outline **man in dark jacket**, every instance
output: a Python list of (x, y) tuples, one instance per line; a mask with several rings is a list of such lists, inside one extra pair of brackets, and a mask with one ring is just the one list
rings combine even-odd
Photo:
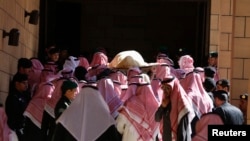
[(75, 98), (77, 91), (77, 87), (78, 87), (77, 83), (70, 80), (65, 80), (67, 81), (64, 81), (61, 87), (62, 92), (62, 96), (57, 103), (55, 109), (55, 119), (59, 119), (57, 118), (62, 114), (64, 110), (68, 108), (68, 107), (71, 103), (74, 98)]
[(222, 90), (219, 90), (214, 92), (214, 98), (215, 106), (216, 106), (212, 113), (214, 113), (219, 114), (222, 119), (224, 123), (225, 124), (238, 125), (242, 125), (244, 121), (242, 112), (241, 112), (239, 108), (235, 106), (230, 104), (228, 101), (228, 93), (226, 91)]
[(7, 97), (5, 105), (5, 108), (8, 119), (7, 123), (12, 130), (15, 131), (18, 137), (19, 141), (24, 141), (24, 129), (23, 131), (25, 124), (25, 116), (23, 116), (23, 112), (24, 112), (31, 98), (30, 95), (31, 94), (27, 91), (28, 87), (28, 77), (26, 74), (22, 74), (18, 73), (14, 76), (13, 80), (12, 85), (13, 83), (13, 88), (12, 90)]

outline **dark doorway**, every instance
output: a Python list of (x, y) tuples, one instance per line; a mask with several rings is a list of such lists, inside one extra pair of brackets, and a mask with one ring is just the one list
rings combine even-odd
[(55, 42), (58, 47), (67, 49), (69, 50), (71, 54), (75, 55), (79, 52), (80, 48), (81, 27), (81, 5), (76, 3), (64, 2), (57, 2), (56, 7), (56, 14), (55, 38)]
[(79, 3), (66, 2), (58, 0), (44, 0), (46, 1), (41, 1), (40, 5), (41, 9), (40, 22), (40, 32), (39, 53), (39, 58), (43, 59), (45, 54), (44, 50), (47, 47), (54, 45), (62, 49), (68, 49), (71, 55), (77, 55), (79, 54), (81, 41), (80, 42), (81, 34), (81, 4)]
[(69, 47), (73, 54), (87, 52), (92, 53), (95, 48), (102, 46), (106, 48), (111, 58), (121, 51), (134, 49), (141, 53), (147, 62), (154, 62), (159, 47), (163, 46), (167, 47), (170, 57), (177, 63), (176, 57), (180, 48), (193, 57), (195, 61), (195, 66), (205, 66), (207, 62), (207, 57), (209, 49), (210, 0), (168, 0), (164, 1), (160, 0), (147, 0), (143, 1), (139, 0), (132, 1), (116, 0), (48, 0), (44, 1), (41, 1), (41, 11), (45, 12), (43, 23), (41, 23), (41, 32), (46, 34), (40, 34), (40, 48), (48, 45), (49, 43), (54, 42), (60, 46)]

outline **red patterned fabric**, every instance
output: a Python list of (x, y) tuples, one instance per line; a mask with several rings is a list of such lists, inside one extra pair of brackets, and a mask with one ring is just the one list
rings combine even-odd
[[(184, 90), (180, 84), (178, 79), (176, 78), (174, 78), (171, 82), (167, 83), (172, 86), (172, 94), (170, 95), (171, 107), (170, 117), (172, 134), (172, 140), (176, 140), (177, 138), (177, 129), (181, 119), (186, 115), (188, 114), (188, 118), (190, 123), (189, 126), (190, 126), (189, 128), (191, 131), (191, 122), (194, 117), (194, 112), (189, 98)], [(161, 133), (163, 133), (162, 131), (161, 129)]]
[(116, 93), (115, 88), (113, 82), (110, 78), (103, 78), (97, 81), (97, 83), (98, 90), (99, 90), (107, 104), (108, 104), (110, 111), (111, 114), (114, 118), (118, 116), (119, 112), (118, 114), (118, 110), (123, 104), (123, 103), (120, 99), (118, 93)]
[(32, 122), (38, 127), (41, 128), (41, 124), (43, 115), (44, 108), (46, 101), (48, 101), (50, 99), (55, 88), (53, 84), (52, 83), (44, 82), (40, 84), (39, 85), (34, 96), (33, 96), (26, 109), (24, 113), (25, 116), (29, 117)]
[(79, 61), (79, 66), (81, 66), (87, 69), (88, 70), (90, 65), (89, 64), (88, 60), (84, 57), (78, 57)]
[(193, 106), (194, 109), (199, 119), (201, 115), (212, 111), (213, 106), (213, 102), (207, 93), (204, 88), (199, 74), (194, 72), (192, 72), (187, 75), (186, 76), (185, 78), (180, 80), (180, 82), (182, 86), (186, 92), (188, 96), (192, 100)]
[[(136, 130), (139, 134), (141, 139), (145, 141), (154, 139), (153, 134), (154, 136), (155, 131), (159, 128), (159, 123), (155, 122), (154, 117), (154, 115), (157, 109), (159, 104), (154, 96), (154, 94), (151, 85), (147, 84), (145, 84), (137, 87), (135, 92), (126, 102), (124, 106), (126, 107), (121, 110), (121, 114), (124, 114), (131, 123), (132, 123)], [(137, 117), (138, 118), (135, 118), (129, 114), (131, 113)], [(146, 124), (148, 126), (142, 126)]]
[(93, 56), (92, 60), (90, 64), (90, 67), (93, 67), (97, 65), (107, 65), (108, 63), (108, 57), (102, 52), (96, 52)]

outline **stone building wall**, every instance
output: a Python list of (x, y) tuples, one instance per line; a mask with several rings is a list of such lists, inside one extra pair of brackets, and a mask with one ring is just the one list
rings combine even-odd
[[(250, 84), (249, 79), (250, 75), (249, 71), (250, 67), (250, 21), (250, 0), (211, 0), (211, 11), (210, 44), (210, 51), (219, 51), (219, 73), (221, 78), (229, 79), (231, 83), (231, 87), (230, 91), (231, 95), (231, 103), (238, 106), (239, 102), (239, 95), (245, 93), (250, 93)], [(248, 106), (248, 115), (250, 114), (250, 103)], [(248, 117), (248, 124), (250, 121), (249, 115)]]
[[(38, 53), (38, 37), (39, 25), (33, 25), (28, 23), (28, 17), (24, 18), (25, 9), (28, 13), (33, 10), (39, 10), (39, 2), (41, 1), (35, 0), (0, 0), (0, 83), (1, 81), (0, 88), (0, 103), (4, 103), (8, 93), (10, 78), (11, 80), (13, 75), (17, 70), (17, 60), (22, 57), (26, 57), (28, 58), (32, 57), (36, 57)], [(2, 30), (9, 32), (13, 28), (17, 28), (20, 33), (19, 42), (19, 46), (12, 46), (8, 45), (8, 37), (2, 38)]]

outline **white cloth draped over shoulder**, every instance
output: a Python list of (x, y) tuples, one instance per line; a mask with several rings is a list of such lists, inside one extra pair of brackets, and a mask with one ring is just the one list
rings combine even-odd
[(110, 114), (109, 108), (107, 104), (104, 100), (97, 88), (93, 88), (93, 86), (89, 86), (85, 85), (80, 91), (80, 92), (76, 97), (74, 101), (71, 104), (62, 114), (56, 122), (61, 124), (70, 132), (72, 136), (76, 138), (77, 141), (93, 141), (95, 140), (105, 132), (110, 126), (115, 124), (115, 120), (114, 119)]

